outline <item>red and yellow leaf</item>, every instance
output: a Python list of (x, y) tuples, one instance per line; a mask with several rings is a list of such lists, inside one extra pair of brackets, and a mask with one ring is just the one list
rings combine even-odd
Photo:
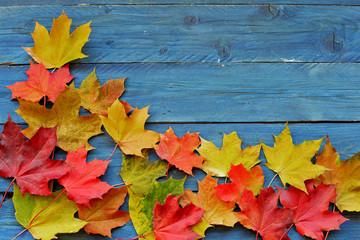
[(155, 238), (158, 240), (176, 240), (180, 239), (187, 240), (194, 240), (202, 237), (192, 230), (191, 227), (198, 223), (202, 221), (201, 218), (204, 212), (204, 210), (192, 204), (187, 205), (183, 208), (180, 208), (178, 202), (180, 196), (169, 195), (166, 199), (164, 205), (161, 205), (157, 200), (153, 210), (153, 226)]
[(130, 216), (128, 212), (118, 210), (120, 206), (124, 203), (127, 192), (127, 187), (122, 187), (120, 188), (113, 188), (103, 195), (102, 199), (94, 199), (90, 201), (91, 208), (80, 205), (77, 206), (79, 210), (79, 217), (88, 223), (84, 226), (84, 229), (87, 233), (98, 234), (112, 238), (111, 233), (111, 229), (122, 226), (130, 220)]
[(12, 91), (12, 98), (15, 98), (19, 97), (25, 100), (33, 102), (39, 102), (39, 100), (46, 96), (50, 102), (54, 102), (59, 94), (66, 89), (66, 83), (70, 82), (74, 77), (70, 74), (68, 65), (62, 67), (55, 72), (51, 73), (41, 64), (36, 64), (30, 61), (30, 66), (29, 70), (25, 72), (29, 78), (27, 82), (17, 82), (10, 86), (5, 86)]
[(252, 191), (255, 196), (259, 194), (261, 189), (262, 189), (264, 180), (264, 176), (262, 170), (260, 166), (256, 166), (249, 171), (241, 164), (237, 166), (231, 165), (231, 168), (228, 174), (231, 181), (231, 183), (221, 184), (215, 187), (218, 196), (221, 200), (226, 201), (235, 202), (240, 200), (242, 192), (245, 189)]
[(192, 175), (192, 168), (194, 167), (201, 168), (204, 158), (194, 153), (194, 150), (200, 145), (199, 134), (197, 133), (189, 133), (189, 132), (182, 137), (178, 139), (170, 126), (169, 128), (164, 134), (160, 134), (160, 143), (155, 147), (156, 152), (161, 159), (167, 160), (170, 164), (187, 173), (188, 174)]
[(208, 174), (201, 182), (198, 182), (199, 190), (197, 194), (194, 193), (190, 190), (185, 190), (180, 203), (182, 206), (186, 206), (187, 204), (192, 203), (197, 206), (205, 210), (203, 218), (208, 224), (213, 225), (220, 225), (232, 227), (238, 221), (236, 216), (234, 212), (235, 204), (230, 202), (226, 202), (219, 199), (216, 192), (215, 188), (217, 185), (217, 180), (213, 178)]

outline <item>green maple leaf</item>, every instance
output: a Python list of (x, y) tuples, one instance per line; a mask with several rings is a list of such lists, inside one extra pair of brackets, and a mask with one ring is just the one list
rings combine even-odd
[[(164, 182), (158, 182), (154, 181), (151, 186), (148, 194), (144, 197), (139, 197), (133, 193), (129, 192), (129, 212), (135, 229), (139, 236), (149, 233), (153, 231), (152, 222), (153, 213), (152, 212), (156, 202), (157, 201), (163, 205), (165, 200), (168, 195), (181, 195), (184, 191), (184, 186), (185, 178), (181, 180), (175, 180), (171, 178)], [(154, 235), (148, 235), (145, 239), (154, 239)]]
[[(35, 218), (30, 227), (29, 224), (34, 217), (51, 202), (55, 199), (52, 197), (48, 197), (32, 195), (26, 193), (23, 197), (18, 187), (14, 183), (14, 195), (13, 199), (14, 205), (16, 211), (15, 216), (19, 223), (29, 231), (35, 239), (39, 239), (48, 240), (56, 238), (56, 234), (61, 233), (73, 233), (77, 232), (87, 224), (85, 221), (75, 218), (74, 215), (78, 210), (75, 203), (72, 201), (68, 200), (66, 194), (62, 194), (59, 198)], [(58, 196), (61, 190), (54, 193), (54, 196)]]
[(144, 154), (145, 158), (134, 156), (129, 156), (123, 155), (122, 160), (122, 164), (120, 174), (126, 185), (130, 185), (130, 191), (136, 195), (141, 196), (145, 196), (148, 192), (151, 186), (151, 183), (158, 178), (166, 175), (167, 167), (166, 162), (160, 160), (153, 162), (149, 161), (149, 154)]

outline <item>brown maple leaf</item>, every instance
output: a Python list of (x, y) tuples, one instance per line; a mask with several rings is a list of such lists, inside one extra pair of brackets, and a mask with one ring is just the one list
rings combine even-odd
[(125, 78), (119, 79), (111, 79), (101, 86), (94, 69), (92, 73), (88, 77), (82, 81), (81, 86), (77, 90), (78, 93), (81, 99), (81, 106), (85, 109), (91, 111), (89, 112), (107, 116), (107, 112), (109, 107), (113, 104), (115, 100), (119, 98), (125, 90), (124, 83)]
[(113, 188), (103, 195), (101, 199), (94, 199), (90, 201), (91, 209), (81, 205), (78, 205), (79, 211), (79, 217), (87, 222), (84, 229), (87, 233), (98, 234), (112, 238), (111, 235), (111, 229), (122, 226), (130, 220), (130, 216), (128, 212), (118, 210), (120, 206), (124, 203), (127, 192), (127, 186), (119, 188)]

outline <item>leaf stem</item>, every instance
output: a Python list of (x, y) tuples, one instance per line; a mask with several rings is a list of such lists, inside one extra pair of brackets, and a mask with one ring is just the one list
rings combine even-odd
[(116, 187), (120, 186), (125, 185), (125, 182), (123, 182), (118, 184), (112, 185), (112, 187)]
[(43, 106), (46, 107), (46, 95), (44, 95), (43, 98), (44, 99)]
[(259, 232), (257, 230), (256, 235), (256, 240), (258, 240), (258, 238)]
[(65, 187), (60, 194), (52, 201), (45, 207), (33, 217), (29, 224), (27, 228), (30, 228), (34, 220), (46, 209), (52, 204), (65, 192)]
[(268, 186), (269, 187), (270, 187), (275, 178), (279, 175), (278, 174), (277, 172), (271, 180)]
[(65, 192), (65, 187), (60, 194), (45, 207), (34, 216), (30, 222), (27, 228), (26, 228), (12, 239), (13, 240), (15, 239), (30, 228), (34, 220), (46, 209), (52, 204)]
[(53, 148), (51, 159), (54, 160), (55, 148), (54, 146), (54, 150)]
[(12, 240), (16, 239), (16, 238), (28, 230), (26, 227), (25, 229), (15, 236)]
[(16, 179), (16, 177), (14, 177), (13, 180), (12, 180), (4, 194), (4, 195), (0, 204), (0, 209), (2, 205), (9, 190), (12, 185)]
[[(325, 236), (324, 240), (328, 240), (327, 239), (328, 236), (330, 231), (328, 230)], [(335, 203), (334, 203), (332, 212), (335, 212), (335, 207), (336, 207)]]
[(166, 175), (168, 181), (169, 177), (168, 175), (170, 167), (170, 163), (168, 163)]
[(284, 233), (281, 237), (280, 240), (283, 238), (294, 225), (294, 223), (290, 225), (290, 226)]
[(155, 232), (156, 231), (151, 231), (153, 232), (150, 232), (144, 235), (135, 237), (131, 239), (115, 239), (118, 240), (134, 240), (138, 239), (143, 238)]
[(112, 153), (111, 154), (106, 160), (107, 161), (114, 155), (115, 151), (118, 146), (118, 144), (116, 144)]

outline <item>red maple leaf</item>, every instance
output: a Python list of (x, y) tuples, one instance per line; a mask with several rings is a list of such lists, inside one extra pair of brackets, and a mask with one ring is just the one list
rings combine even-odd
[(228, 175), (232, 183), (220, 184), (214, 188), (215, 189), (220, 200), (232, 202), (239, 201), (242, 193), (245, 188), (252, 191), (254, 195), (258, 195), (263, 185), (264, 180), (264, 176), (261, 167), (257, 166), (253, 168), (249, 171), (241, 164), (235, 166), (231, 164), (231, 168)]
[(30, 140), (25, 139), (25, 138), (21, 132), (21, 128), (10, 119), (10, 114), (0, 137), (0, 176), (5, 178), (14, 177), (13, 182), (16, 181), (23, 195), (27, 192), (34, 195), (53, 196), (48, 187), (48, 183), (51, 179), (55, 179), (60, 177), (67, 173), (69, 170), (68, 166), (61, 160), (51, 160), (49, 157), (57, 142), (56, 133), (56, 127), (52, 128), (43, 128), (42, 126)]
[(178, 139), (170, 126), (169, 128), (164, 134), (160, 134), (160, 143), (155, 147), (156, 152), (161, 159), (165, 159), (171, 164), (188, 174), (192, 175), (192, 167), (202, 168), (202, 162), (203, 162), (205, 158), (197, 155), (193, 151), (200, 145), (199, 134), (197, 133), (189, 133), (189, 132), (182, 137)]
[(67, 193), (69, 199), (74, 201), (75, 203), (86, 206), (90, 208), (90, 200), (93, 199), (100, 198), (101, 199), (104, 194), (109, 191), (112, 187), (105, 182), (101, 182), (98, 177), (104, 174), (110, 161), (98, 160), (96, 159), (88, 163), (86, 161), (87, 151), (83, 147), (74, 152), (69, 152), (66, 158), (66, 163), (70, 166), (70, 170), (65, 176), (61, 177), (58, 181), (65, 189)]
[(277, 187), (282, 205), (287, 208), (294, 208), (293, 217), (293, 222), (295, 225), (297, 230), (301, 235), (305, 235), (312, 238), (321, 240), (324, 238), (323, 231), (328, 231), (338, 229), (341, 224), (349, 219), (342, 217), (339, 212), (332, 212), (328, 210), (329, 204), (336, 196), (336, 185), (329, 185), (321, 184), (314, 190), (313, 181), (310, 180), (305, 182), (308, 194), (291, 186), (289, 190), (285, 190)]
[(20, 97), (20, 98), (34, 102), (38, 102), (42, 97), (47, 96), (50, 102), (54, 102), (60, 92), (66, 89), (66, 83), (70, 82), (74, 77), (70, 74), (68, 65), (62, 67), (55, 72), (51, 73), (45, 68), (43, 64), (37, 64), (30, 61), (30, 66), (29, 70), (25, 72), (29, 77), (28, 81), (24, 82), (18, 82), (10, 86), (5, 86), (12, 91), (12, 98)]
[(153, 227), (156, 240), (176, 240), (180, 239), (185, 240), (194, 240), (202, 237), (192, 230), (190, 227), (202, 221), (204, 210), (196, 206), (191, 203), (187, 205), (183, 208), (180, 208), (178, 203), (180, 196), (169, 195), (166, 199), (164, 205), (161, 205), (157, 200), (153, 210)]
[(285, 234), (287, 228), (292, 222), (292, 214), (293, 210), (289, 209), (279, 208), (277, 205), (279, 196), (272, 187), (268, 187), (270, 188), (262, 189), (257, 199), (254, 195), (250, 190), (244, 189), (240, 200), (238, 204), (241, 210), (237, 215), (240, 222), (245, 228), (251, 229), (257, 232), (265, 240), (279, 240), (280, 238), (283, 240), (287, 240), (291, 239)]

